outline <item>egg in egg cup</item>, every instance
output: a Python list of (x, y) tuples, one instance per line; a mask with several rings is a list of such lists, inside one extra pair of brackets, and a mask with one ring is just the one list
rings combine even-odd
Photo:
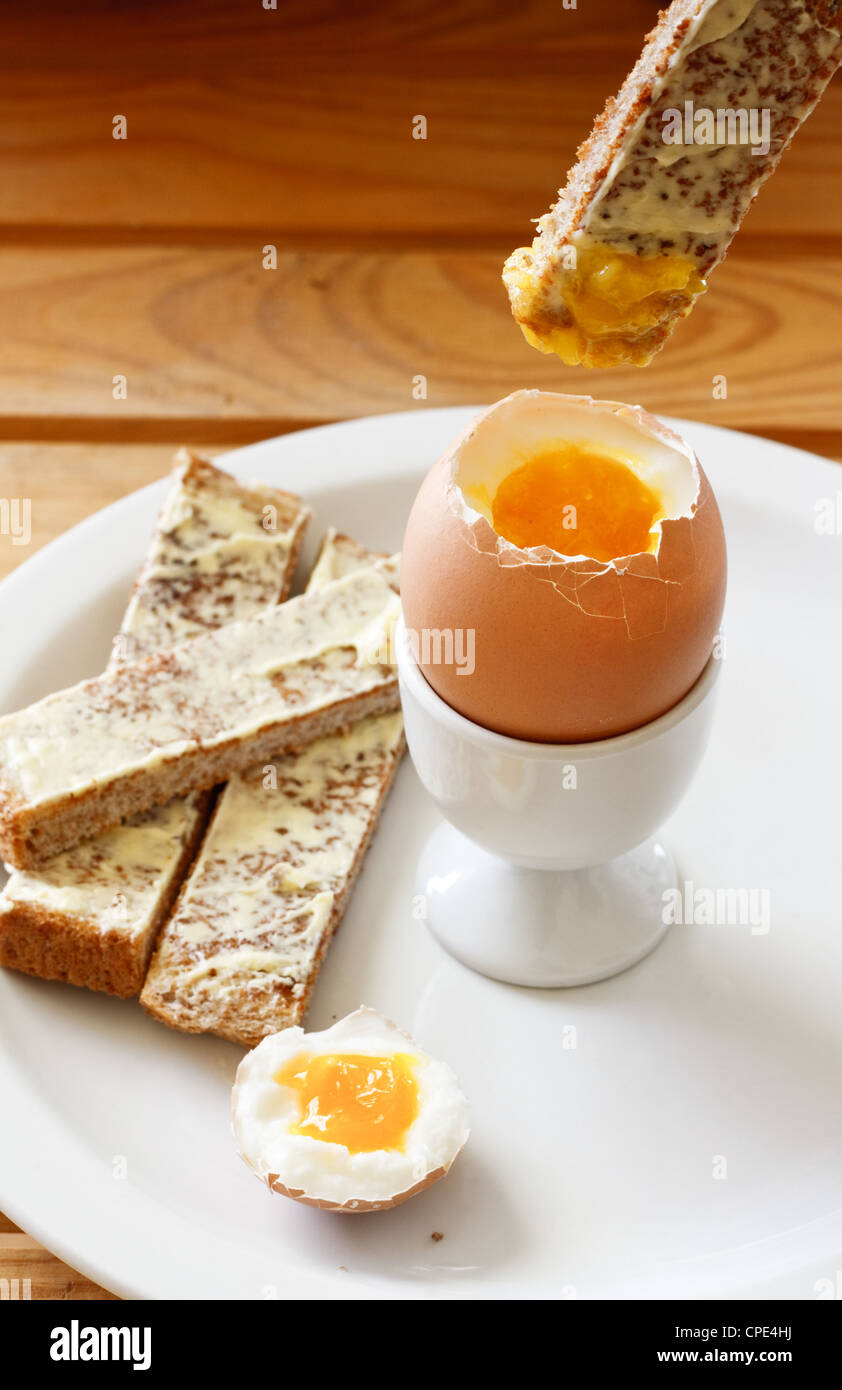
[[(484, 411), (429, 472), (413, 507), (405, 534), (401, 584), (404, 615), (396, 635), (397, 661), (409, 751), (422, 783), (445, 818), (423, 850), (417, 878), (429, 928), (444, 947), (467, 966), (508, 983), (545, 987), (581, 985), (610, 977), (645, 957), (667, 932), (667, 894), (677, 886), (676, 864), (656, 832), (686, 793), (707, 744), (721, 663), (714, 651), (726, 592), (725, 538), (715, 497), (694, 453), (678, 436), (637, 406), (523, 390)], [(572, 537), (563, 532), (571, 510), (578, 522)]]

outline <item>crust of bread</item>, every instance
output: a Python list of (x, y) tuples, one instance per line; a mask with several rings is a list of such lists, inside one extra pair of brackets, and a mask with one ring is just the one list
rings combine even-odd
[(584, 214), (604, 182), (613, 162), (629, 132), (651, 103), (655, 80), (664, 73), (682, 41), (690, 24), (705, 0), (674, 0), (668, 9), (660, 11), (658, 22), (646, 36), (643, 51), (616, 95), (609, 96), (585, 141), (578, 147), (576, 163), (568, 170), (565, 183), (549, 215), (562, 241), (581, 224)]

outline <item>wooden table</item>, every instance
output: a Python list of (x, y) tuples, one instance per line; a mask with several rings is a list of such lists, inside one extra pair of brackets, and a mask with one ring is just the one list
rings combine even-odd
[[(762, 434), (842, 459), (842, 82), (832, 87), (761, 198), (706, 297), (652, 368), (589, 375), (535, 354), (512, 324), (499, 276), (504, 255), (530, 238), (530, 219), (545, 211), (594, 115), (630, 66), (658, 9), (653, 0), (582, 0), (574, 11), (552, 0), (391, 1), (347, 6), (336, 0), (278, 0), (277, 11), (252, 0), (173, 0), (166, 6), (81, 0), (72, 6), (48, 1), (5, 14), (0, 94), (0, 497), (32, 499), (32, 544), (21, 548), (0, 535), (0, 575), (90, 512), (167, 471), (172, 448), (184, 442), (218, 453), (228, 446), (350, 415), (488, 400), (524, 385), (591, 392)], [(0, 1278), (30, 1279), (32, 1298), (101, 1298), (102, 1293), (0, 1217)], [(713, 377), (726, 374), (727, 399), (714, 398)], [(426, 377), (427, 401), (412, 397), (416, 377)], [(426, 117), (426, 140), (412, 138), (416, 116)], [(113, 139), (116, 117), (124, 117), (126, 139)]]

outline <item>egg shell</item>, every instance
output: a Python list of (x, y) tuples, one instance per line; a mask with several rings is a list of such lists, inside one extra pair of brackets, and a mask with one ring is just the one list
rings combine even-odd
[(446, 1175), (452, 1164), (445, 1167), (441, 1167), (432, 1172), (409, 1189), (380, 1201), (353, 1200), (344, 1204), (336, 1204), (326, 1200), (309, 1197), (303, 1191), (286, 1187), (275, 1174), (269, 1174), (266, 1179), (267, 1185), (273, 1192), (290, 1198), (306, 1206), (342, 1214), (356, 1214), (388, 1210), (400, 1204), (418, 1194)]
[[(515, 393), (479, 416), (428, 473), (413, 505), (403, 542), (401, 591), (406, 628), (416, 637), (419, 664), (430, 685), (454, 709), (477, 724), (518, 739), (561, 744), (598, 740), (642, 726), (670, 709), (690, 690), (708, 661), (722, 616), (726, 582), (725, 538), (718, 506), (707, 478), (687, 444), (641, 408), (532, 391)], [(587, 437), (598, 446), (604, 420), (675, 452), (695, 472), (697, 492), (692, 514), (661, 521), (658, 551), (602, 563), (584, 557), (566, 558), (546, 547), (520, 550), (497, 537), (486, 517), (467, 505), (454, 477), (464, 446), (493, 430), (511, 432), (515, 467), (519, 421), (534, 410), (566, 412), (591, 425)], [(468, 674), (455, 663), (435, 662), (420, 644), (423, 633), (474, 630), (474, 671)]]
[[(347, 1215), (388, 1210), (425, 1190), (447, 1173), (468, 1139), (467, 1104), (452, 1070), (419, 1048), (409, 1035), (375, 1010), (363, 1006), (322, 1032), (307, 1034), (299, 1027), (289, 1028), (267, 1037), (243, 1059), (238, 1068), (232, 1095), (232, 1126), (240, 1155), (253, 1173), (263, 1181), (272, 1192), (311, 1207)], [(370, 1046), (375, 1054), (409, 1050), (425, 1066), (420, 1079), (421, 1110), (409, 1130), (408, 1145), (427, 1105), (434, 1109), (444, 1093), (448, 1101), (451, 1136), (447, 1143), (447, 1161), (437, 1163), (414, 1182), (382, 1195), (325, 1196), (283, 1179), (266, 1155), (271, 1143), (272, 1116), (265, 1113), (267, 1080), (272, 1081), (280, 1061), (304, 1052), (319, 1053), (353, 1051), (360, 1046), (367, 1052)], [(315, 1170), (321, 1162), (343, 1161), (353, 1168), (354, 1158), (343, 1146), (307, 1139)], [(255, 1109), (262, 1109), (262, 1135), (255, 1127)], [(438, 1076), (439, 1088), (429, 1093), (429, 1073)], [(347, 1174), (347, 1181), (353, 1185), (353, 1173)], [(274, 1110), (277, 1102), (270, 1098), (270, 1108)], [(273, 1085), (268, 1086), (269, 1096), (274, 1096)], [(313, 1182), (318, 1186), (320, 1178), (317, 1172)]]

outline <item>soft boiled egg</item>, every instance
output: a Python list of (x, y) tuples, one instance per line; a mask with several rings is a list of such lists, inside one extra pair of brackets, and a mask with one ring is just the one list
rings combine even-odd
[(233, 1092), (233, 1129), (241, 1156), (271, 1190), (312, 1206), (348, 1213), (375, 1211), (391, 1207), (422, 1191), (446, 1173), (468, 1138), (467, 1103), (452, 1068), (425, 1053), (403, 1032), (373, 1009), (361, 1008), (322, 1032), (306, 1033), (296, 1026), (268, 1036), (244, 1058), (238, 1069)]
[(401, 591), (407, 634), (424, 677), (447, 704), (473, 722), (517, 739), (555, 743), (592, 741), (627, 732), (662, 715), (688, 693), (710, 658), (723, 610), (726, 581), (725, 537), (715, 496), (694, 452), (680, 437), (640, 407), (532, 390), (516, 392), (482, 412), (429, 472), (412, 507), (403, 545)]

